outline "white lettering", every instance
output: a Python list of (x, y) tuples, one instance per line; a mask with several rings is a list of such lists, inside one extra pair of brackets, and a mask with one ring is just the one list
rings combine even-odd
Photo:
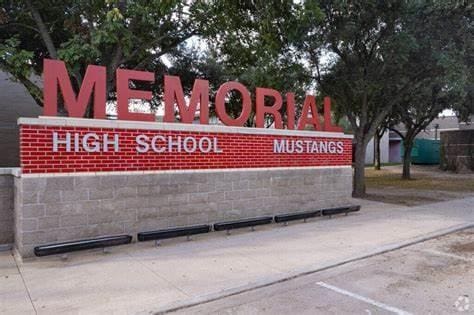
[(114, 151), (117, 152), (119, 151), (119, 139), (118, 134), (114, 134), (113, 136), (114, 136), (113, 140), (109, 140), (108, 138), (108, 134), (104, 134), (103, 141), (103, 150), (104, 152), (108, 152), (108, 145), (110, 144), (114, 146)]
[[(82, 142), (83, 149), (87, 152), (100, 152), (100, 143), (98, 142), (99, 138), (97, 134), (93, 133), (88, 133), (84, 135)], [(91, 142), (92, 146), (90, 146), (88, 142), (91, 137), (94, 141)]]
[(156, 135), (151, 139), (145, 135), (139, 135), (135, 137), (137, 153), (147, 153), (150, 149), (157, 153), (181, 152), (182, 150), (187, 153), (194, 153), (198, 151), (204, 153), (211, 153), (209, 152), (220, 153), (224, 151), (219, 147), (217, 138), (203, 137), (198, 140), (196, 137), (190, 136), (186, 137), (178, 136), (170, 136)]
[(63, 140), (59, 139), (58, 133), (57, 132), (53, 132), (53, 152), (58, 152), (58, 145), (61, 144), (65, 144), (66, 146), (66, 151), (69, 152), (71, 151), (71, 137), (70, 133), (66, 133), (65, 137), (67, 137)]
[[(206, 137), (202, 137), (199, 141), (198, 146), (199, 147), (199, 151), (204, 153), (208, 153), (212, 150), (213, 146), (210, 138)], [(204, 148), (204, 142), (207, 142), (206, 146), (208, 147)]]
[(328, 153), (328, 143), (325, 141), (320, 141), (319, 144), (319, 152), (322, 153)]
[(215, 136), (213, 139), (214, 153), (222, 153), (223, 151), (223, 150), (219, 148), (218, 144), (218, 140)]
[(74, 150), (75, 152), (79, 152), (80, 148), (79, 149), (80, 144), (80, 140), (79, 135), (80, 137), (79, 133), (75, 133), (74, 136)]
[(144, 153), (148, 151), (149, 149), (149, 144), (146, 142), (150, 139), (145, 135), (138, 135), (136, 138), (137, 147), (136, 145), (136, 151), (140, 153)]
[[(156, 135), (151, 138), (143, 133), (135, 137), (136, 145), (135, 149), (139, 153), (147, 153), (151, 149), (157, 153), (183, 152), (190, 153), (200, 152), (203, 153), (222, 153), (223, 151), (219, 146), (217, 137), (201, 137), (198, 139), (193, 136), (172, 136)], [(67, 132), (61, 137), (57, 132), (53, 132), (53, 152), (58, 152), (61, 146), (65, 145), (65, 151), (70, 153), (72, 148), (74, 152), (78, 152), (82, 150), (88, 152), (107, 152), (110, 150), (109, 146), (113, 146), (113, 151), (120, 152), (119, 134), (110, 135), (106, 133), (99, 135), (95, 133), (88, 133), (84, 134)], [(344, 143), (341, 141), (325, 141), (303, 140), (277, 139), (273, 139), (273, 152), (282, 154), (287, 153), (318, 153), (341, 154), (344, 152)]]
[[(185, 139), (184, 137), (183, 145), (184, 151), (188, 153), (192, 153), (196, 151), (197, 143), (196, 139), (193, 137), (186, 137)], [(193, 143), (191, 147), (189, 147), (189, 142)]]
[(343, 142), (339, 141), (338, 142), (332, 141), (324, 141), (302, 140), (289, 140), (285, 139), (283, 140), (273, 139), (273, 152), (276, 153), (322, 153), (339, 154), (343, 153)]
[(284, 140), (280, 140), (274, 139), (274, 143), (273, 150), (274, 153), (284, 153), (285, 149)]
[(297, 140), (296, 143), (296, 150), (295, 148), (296, 153), (303, 153), (303, 142), (301, 140)]
[(166, 148), (164, 147), (158, 147), (157, 145), (157, 141), (160, 140), (163, 142), (166, 142), (166, 138), (165, 137), (160, 135), (157, 135), (152, 138), (151, 146), (154, 152), (159, 153), (161, 153), (165, 152)]
[(177, 140), (175, 141), (173, 141), (173, 137), (171, 136), (169, 136), (168, 139), (168, 152), (172, 152), (173, 145), (174, 146), (176, 146), (177, 152), (181, 152), (181, 136), (177, 136)]

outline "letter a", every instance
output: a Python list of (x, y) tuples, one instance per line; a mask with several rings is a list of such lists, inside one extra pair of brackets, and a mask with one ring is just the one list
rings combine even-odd
[[(316, 102), (315, 97), (311, 95), (307, 95), (304, 102), (301, 116), (299, 120), (297, 129), (300, 130), (304, 130), (307, 124), (311, 124), (314, 128), (316, 130), (321, 130), (319, 118), (318, 113), (316, 107)], [(311, 116), (308, 115), (310, 110), (311, 110)]]

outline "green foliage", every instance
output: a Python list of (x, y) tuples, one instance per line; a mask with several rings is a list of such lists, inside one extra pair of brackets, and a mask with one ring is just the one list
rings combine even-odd
[[(114, 71), (120, 67), (156, 72), (156, 84), (151, 86), (142, 82), (135, 82), (135, 87), (153, 89), (157, 98), (152, 101), (152, 106), (159, 106), (161, 99), (163, 74), (168, 73), (181, 76), (185, 90), (189, 92), (196, 77), (210, 80), (213, 93), (225, 81), (236, 80), (245, 84), (253, 94), (256, 87), (271, 87), (283, 92), (290, 91), (298, 92), (299, 99), (310, 86), (310, 76), (295, 45), (307, 30), (307, 24), (320, 22), (322, 14), (315, 2), (305, 7), (290, 0), (254, 1), (218, 1), (136, 0), (132, 1), (108, 0), (65, 0), (59, 1), (47, 0), (29, 1), (2, 0), (2, 10), (0, 17), (0, 41), (4, 47), (0, 53), (0, 63), (13, 74), (26, 71), (38, 75), (42, 73), (42, 58), (58, 58), (66, 62), (76, 89), (80, 86), (87, 65), (92, 64), (107, 66), (109, 100), (113, 100), (115, 96)], [(232, 95), (229, 107), (230, 115), (237, 116), (240, 110), (239, 96)], [(201, 47), (206, 46), (208, 51), (199, 53), (184, 43), (191, 38)], [(41, 97), (34, 99), (42, 106)], [(14, 64), (10, 56), (17, 56)], [(162, 59), (165, 54), (170, 63)], [(8, 41), (13, 38), (17, 40), (13, 43)]]
[[(308, 29), (307, 24), (321, 22), (322, 15), (316, 2), (309, 8), (290, 0), (273, 0), (271, 1), (219, 1), (209, 15), (214, 24), (219, 26), (209, 43), (211, 53), (207, 57), (207, 62), (221, 69), (217, 73), (223, 78), (218, 81), (236, 80), (243, 83), (251, 92), (254, 98), (255, 87), (268, 87), (280, 91), (284, 98), (285, 92), (295, 92), (297, 109), (301, 107), (303, 96), (311, 87), (311, 76), (308, 68), (298, 47), (301, 39)], [(235, 95), (230, 95), (228, 110), (233, 117), (240, 115), (240, 98)], [(285, 101), (281, 113), (287, 112)], [(253, 125), (252, 116), (246, 124)], [(268, 117), (268, 125), (272, 123), (272, 118)], [(270, 104), (273, 100), (265, 100)]]
[[(474, 112), (469, 107), (468, 89), (469, 83), (469, 73), (473, 66), (465, 61), (466, 56), (471, 53), (465, 49), (473, 35), (472, 25), (467, 18), (470, 14), (466, 7), (455, 4), (449, 4), (439, 7), (430, 3), (420, 2), (409, 6), (406, 14), (400, 23), (401, 27), (416, 45), (411, 45), (409, 55), (403, 60), (402, 69), (408, 69), (397, 73), (396, 80), (407, 86), (395, 95), (388, 93), (379, 97), (380, 101), (384, 102), (391, 98), (396, 100), (386, 123), (388, 127), (397, 132), (402, 137), (405, 151), (404, 158), (403, 179), (410, 179), (410, 153), (416, 136), (424, 129), (445, 109), (452, 109), (465, 116), (460, 118), (467, 118), (469, 114)], [(404, 133), (401, 133), (394, 127), (400, 123), (404, 125)]]
[[(206, 33), (210, 35), (212, 28), (207, 24), (206, 11), (212, 5), (201, 1), (147, 1), (143, 0), (131, 1), (118, 0), (114, 1), (92, 0), (64, 1), (42, 0), (33, 1), (25, 0), (2, 0), (0, 16), (0, 41), (2, 49), (0, 53), (0, 65), (16, 77), (20, 72), (25, 76), (25, 68), (39, 76), (42, 72), (42, 58), (58, 58), (64, 60), (72, 74), (74, 87), (80, 86), (87, 64), (94, 64), (106, 66), (108, 70), (108, 86), (110, 98), (114, 98), (114, 72), (119, 67), (153, 71), (157, 69), (163, 69), (162, 56), (170, 52), (193, 36)], [(41, 106), (41, 100), (37, 100)]]
[[(469, 101), (469, 87), (472, 83), (469, 78), (473, 68), (473, 63), (466, 62), (469, 55), (472, 55), (470, 39), (474, 36), (474, 31), (468, 8), (461, 6), (444, 4), (441, 8), (427, 3), (421, 3), (410, 6), (410, 13), (404, 20), (403, 25), (417, 44), (405, 62), (409, 66), (411, 71), (403, 72), (398, 75), (398, 82), (413, 82), (397, 95), (398, 101), (393, 108), (391, 116), (391, 124), (403, 123), (407, 130), (406, 138), (410, 141), (445, 109), (452, 109), (458, 112), (465, 120), (472, 111), (472, 99)], [(423, 76), (414, 77), (416, 73), (423, 73)], [(384, 97), (395, 97), (390, 94)]]
[(15, 37), (11, 37), (0, 44), (0, 55), (2, 59), (2, 63), (0, 63), (0, 67), (5, 71), (10, 71), (14, 76), (19, 77), (29, 77), (31, 73), (31, 68), (29, 62), (33, 56), (33, 52), (21, 49), (19, 49), (19, 40)]
[[(209, 79), (213, 95), (222, 82), (233, 80), (243, 82), (253, 93), (256, 87), (270, 87), (282, 92), (297, 92), (297, 106), (307, 91), (318, 87), (318, 96), (331, 95), (337, 117), (350, 124), (356, 143), (355, 184), (357, 195), (363, 195), (363, 165), (366, 145), (387, 118), (414, 126), (414, 133), (445, 108), (452, 108), (465, 120), (474, 112), (474, 62), (472, 1), (331, 0), (307, 1), (281, 0), (256, 1), (252, 0), (235, 1), (227, 0), (189, 1), (169, 0), (0, 0), (0, 66), (24, 85), (38, 104), (42, 104), (40, 89), (30, 80), (31, 74), (41, 74), (43, 57), (59, 58), (65, 61), (72, 74), (76, 90), (80, 85), (87, 64), (105, 65), (107, 69), (109, 100), (115, 97), (114, 71), (120, 67), (156, 72), (156, 83), (151, 87), (141, 82), (133, 83), (136, 88), (152, 88), (157, 96), (161, 95), (163, 73), (181, 75), (184, 88), (189, 93), (195, 77)], [(241, 112), (239, 95), (229, 95), (229, 113), (236, 117)], [(199, 49), (186, 44), (191, 37)], [(158, 98), (152, 101), (152, 106), (159, 106)], [(247, 125), (254, 124), (251, 117)]]
[[(224, 81), (235, 80), (242, 82), (253, 92), (256, 87), (269, 87), (284, 92), (297, 92), (297, 105), (301, 104), (304, 93), (318, 86), (319, 94), (332, 96), (338, 119), (346, 115), (358, 141), (367, 142), (380, 124), (394, 108), (422, 91), (430, 91), (427, 85), (435, 81), (442, 86), (441, 92), (462, 97), (448, 105), (466, 118), (472, 111), (473, 87), (472, 6), (467, 2), (396, 1), (361, 0), (348, 2), (343, 0), (299, 1), (287, 0), (245, 1), (113, 0), (36, 0), (0, 0), (0, 66), (26, 85), (30, 86), (29, 91), (38, 94), (36, 89), (27, 81), (32, 74), (41, 75), (43, 57), (64, 59), (71, 72), (75, 88), (80, 86), (85, 68), (89, 63), (107, 66), (109, 98), (113, 100), (115, 96), (114, 72), (119, 67), (152, 71), (156, 73), (155, 95), (161, 95), (162, 74), (166, 72), (182, 76), (184, 88), (189, 92), (195, 77), (210, 79), (213, 93)], [(233, 116), (239, 115), (239, 97), (231, 96), (229, 110)], [(191, 37), (199, 48), (190, 48), (185, 44)], [(154, 99), (153, 105), (158, 106), (160, 99)], [(136, 87), (141, 87), (144, 83), (136, 82)], [(172, 63), (164, 62), (163, 55)], [(41, 105), (41, 98), (36, 97), (37, 102)]]
[(320, 28), (317, 24), (302, 38), (300, 48), (306, 52), (321, 90), (334, 99), (335, 108), (339, 117), (347, 116), (353, 130), (356, 144), (355, 160), (355, 196), (363, 196), (365, 191), (363, 180), (363, 163), (366, 145), (390, 113), (398, 112), (405, 116), (416, 116), (424, 122), (435, 116), (444, 108), (455, 108), (466, 115), (469, 104), (465, 96), (470, 85), (468, 75), (472, 70), (472, 56), (467, 63), (465, 57), (472, 54), (472, 33), (472, 3), (448, 1), (441, 3), (429, 1), (379, 1), (375, 0), (363, 1), (334, 1), (326, 0), (319, 3), (325, 18)]

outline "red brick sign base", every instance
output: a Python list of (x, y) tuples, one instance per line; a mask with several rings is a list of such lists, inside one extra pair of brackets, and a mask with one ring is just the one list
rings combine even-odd
[(26, 174), (37, 173), (57, 173), (166, 170), (284, 167), (327, 166), (351, 165), (352, 152), (351, 139), (347, 137), (333, 137), (334, 133), (330, 133), (331, 137), (310, 136), (267, 134), (204, 132), (172, 130), (85, 127), (75, 126), (52, 126), (37, 124), (29, 124), (20, 122), (20, 152), (22, 172)]

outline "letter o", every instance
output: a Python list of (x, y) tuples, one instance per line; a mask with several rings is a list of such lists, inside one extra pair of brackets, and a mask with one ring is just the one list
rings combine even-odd
[[(192, 153), (196, 151), (197, 143), (196, 139), (193, 137), (185, 137), (183, 141), (183, 145), (184, 151), (188, 153)], [(188, 147), (189, 142), (193, 143), (192, 144), (191, 148)]]
[[(230, 126), (243, 126), (249, 117), (252, 107), (250, 94), (246, 87), (242, 84), (237, 82), (230, 81), (225, 83), (220, 86), (217, 92), (215, 100), (216, 112), (219, 118), (225, 125)], [(242, 97), (242, 110), (240, 115), (238, 118), (234, 119), (229, 116), (226, 111), (225, 103), (226, 103), (225, 99), (226, 95), (232, 90), (236, 90), (240, 92)]]
[[(207, 137), (204, 137), (199, 140), (199, 151), (203, 153), (209, 153), (212, 149), (212, 143), (211, 139)], [(207, 148), (204, 148), (204, 142), (207, 142)]]

